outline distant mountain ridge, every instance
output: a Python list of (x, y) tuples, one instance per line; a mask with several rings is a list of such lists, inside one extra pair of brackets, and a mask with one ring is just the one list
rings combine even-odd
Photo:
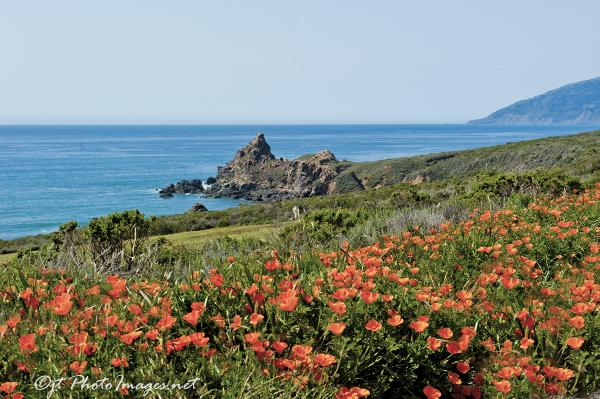
[(469, 121), (470, 124), (528, 125), (545, 125), (556, 124), (571, 125), (600, 124), (600, 77), (566, 85), (531, 98), (519, 101), (495, 112), (484, 118)]

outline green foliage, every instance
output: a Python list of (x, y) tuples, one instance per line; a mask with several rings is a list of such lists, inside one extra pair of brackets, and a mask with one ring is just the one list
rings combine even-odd
[(312, 212), (306, 215), (300, 220), (284, 228), (280, 236), (283, 240), (289, 240), (298, 243), (305, 243), (310, 245), (323, 247), (329, 245), (341, 235), (345, 234), (351, 229), (367, 219), (367, 215), (364, 211), (358, 210), (337, 209), (333, 210), (327, 209)]
[(152, 220), (146, 219), (144, 215), (137, 210), (129, 210), (127, 211), (114, 213), (109, 215), (91, 220), (86, 230), (86, 234), (89, 243), (91, 254), (95, 262), (103, 266), (113, 263), (118, 264), (126, 269), (131, 269), (135, 262), (145, 241), (150, 234)]

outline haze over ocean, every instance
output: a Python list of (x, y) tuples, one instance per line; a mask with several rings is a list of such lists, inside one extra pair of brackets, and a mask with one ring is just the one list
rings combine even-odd
[(328, 148), (340, 159), (363, 161), (470, 148), (590, 130), (583, 126), (525, 127), (473, 126), (467, 125), (271, 125), (153, 126), (130, 125), (126, 126), (0, 126), (0, 239), (10, 239), (21, 236), (50, 232), (66, 221), (75, 220), (83, 224), (95, 217), (121, 210), (136, 208), (148, 215), (160, 215), (184, 212), (200, 200), (210, 211), (239, 205), (240, 201), (226, 198), (213, 199), (194, 196), (177, 196), (171, 199), (161, 199), (154, 189), (185, 178), (205, 178), (216, 175), (216, 168), (230, 160), (237, 149), (244, 145), (260, 131), (264, 133), (275, 155), (290, 158)]

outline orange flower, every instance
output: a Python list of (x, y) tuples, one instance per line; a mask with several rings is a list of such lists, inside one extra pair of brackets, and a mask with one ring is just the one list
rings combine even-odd
[(412, 322), (410, 325), (409, 325), (411, 329), (418, 333), (422, 333), (429, 325), (429, 323), (425, 321), (418, 321), (420, 320)]
[(535, 341), (533, 339), (527, 338), (522, 338), (520, 341), (520, 348), (522, 349), (526, 349), (533, 345)]
[(253, 344), (259, 340), (260, 334), (259, 332), (252, 332), (254, 333), (249, 333), (245, 334), (244, 338), (246, 343)]
[(365, 328), (370, 331), (373, 332), (375, 332), (381, 329), (382, 325), (382, 324), (375, 320), (371, 319), (365, 324)]
[(369, 396), (371, 391), (358, 387), (346, 388), (348, 387), (342, 387), (336, 395), (335, 399), (356, 399)]
[(195, 326), (198, 322), (200, 316), (202, 312), (199, 310), (192, 310), (192, 311), (186, 314), (182, 317), (182, 319), (190, 324), (190, 325)]
[(131, 333), (121, 335), (120, 338), (121, 342), (122, 342), (127, 345), (132, 345), (133, 342), (140, 337), (143, 333), (142, 331), (135, 331), (133, 332), (129, 332)]
[(35, 341), (35, 334), (28, 334), (20, 337), (18, 340), (21, 352), (25, 353), (28, 352), (37, 352), (38, 348)]
[(570, 347), (575, 350), (576, 350), (580, 349), (585, 340), (583, 337), (570, 337), (566, 339), (565, 343)]
[(251, 317), (250, 315), (250, 324), (254, 326), (255, 326), (261, 322), (264, 318), (264, 316), (260, 314), (255, 313), (252, 313)]
[(449, 371), (447, 372), (448, 380), (449, 382), (454, 385), (461, 385), (462, 383), (462, 381), (459, 375), (453, 372)]
[(464, 362), (458, 362), (456, 365), (457, 370), (461, 373), (464, 374), (466, 374), (470, 369), (470, 367), (468, 363)]
[(442, 396), (440, 391), (432, 386), (428, 385), (423, 388), (423, 392), (427, 398), (428, 399), (438, 399)]
[(18, 382), (5, 382), (1, 384), (0, 385), (0, 391), (7, 393), (5, 394), (10, 394), (14, 392), (15, 391), (18, 384)]
[(400, 315), (398, 314), (396, 314), (389, 317), (386, 322), (391, 326), (396, 327), (402, 324), (404, 321)]
[(234, 332), (238, 330), (238, 329), (242, 327), (242, 319), (240, 315), (235, 315), (233, 319), (232, 323), (230, 323), (230, 327)]
[(502, 380), (498, 381), (492, 381), (493, 384), (496, 389), (497, 390), (502, 393), (505, 394), (509, 393), (511, 390), (511, 384), (509, 381), (505, 380)]
[(428, 347), (431, 350), (436, 350), (440, 348), (442, 343), (442, 341), (441, 340), (434, 337), (428, 337), (427, 341)]
[(157, 329), (162, 330), (167, 330), (173, 327), (176, 321), (176, 318), (168, 315), (165, 315), (164, 317), (157, 322), (156, 327)]
[(157, 329), (153, 329), (149, 331), (144, 336), (150, 340), (156, 340), (159, 334), (159, 332)]
[(55, 298), (55, 299), (48, 303), (51, 307), (53, 311), (56, 315), (64, 316), (68, 314), (73, 306), (73, 302), (70, 301), (72, 295), (65, 293)]
[(437, 334), (442, 338), (445, 339), (450, 339), (453, 335), (453, 333), (451, 329), (446, 327), (447, 328), (441, 328), (437, 330)]
[(294, 345), (292, 348), (292, 352), (296, 358), (303, 359), (310, 353), (311, 353), (313, 349), (311, 346), (305, 345)]
[(365, 303), (370, 304), (374, 303), (378, 299), (379, 295), (378, 293), (370, 291), (361, 291), (360, 295), (361, 297), (365, 302)]
[(113, 358), (111, 361), (111, 365), (114, 367), (128, 367), (128, 361), (126, 357), (123, 357), (119, 358)]
[(327, 367), (331, 365), (336, 363), (336, 359), (333, 355), (325, 354), (317, 354), (314, 358), (315, 363), (322, 367)]
[(569, 319), (569, 324), (575, 328), (579, 330), (584, 328), (585, 326), (585, 319), (581, 316), (575, 316)]
[(287, 347), (288, 346), (287, 343), (280, 341), (275, 341), (277, 342), (273, 342), (272, 346), (275, 350), (278, 353), (282, 353)]
[(340, 322), (342, 323), (331, 323), (327, 328), (329, 331), (335, 335), (341, 335), (347, 326), (346, 323)]
[(77, 374), (81, 374), (84, 371), (87, 366), (88, 362), (86, 361), (75, 361), (71, 363), (69, 367), (73, 372)]
[(328, 307), (335, 313), (340, 316), (346, 313), (346, 305), (345, 303), (340, 301), (338, 302), (330, 302), (332, 301), (328, 302)]

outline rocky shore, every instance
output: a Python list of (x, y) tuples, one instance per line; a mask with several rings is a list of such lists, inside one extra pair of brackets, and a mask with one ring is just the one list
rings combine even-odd
[(192, 180), (182, 180), (174, 184), (171, 184), (157, 191), (161, 197), (171, 197), (175, 194), (201, 194), (205, 192), (204, 186), (202, 181), (198, 179), (194, 179)]
[(335, 179), (343, 169), (333, 153), (326, 149), (315, 154), (305, 155), (293, 160), (277, 158), (273, 155), (264, 135), (259, 133), (254, 139), (241, 149), (237, 151), (233, 159), (224, 166), (218, 168), (216, 177), (210, 179), (210, 186), (205, 188), (203, 184), (189, 184), (200, 180), (182, 181), (164, 188), (160, 192), (162, 196), (170, 196), (181, 193), (203, 194), (208, 196), (240, 198), (256, 201), (274, 201), (293, 198), (330, 194), (335, 190)]

